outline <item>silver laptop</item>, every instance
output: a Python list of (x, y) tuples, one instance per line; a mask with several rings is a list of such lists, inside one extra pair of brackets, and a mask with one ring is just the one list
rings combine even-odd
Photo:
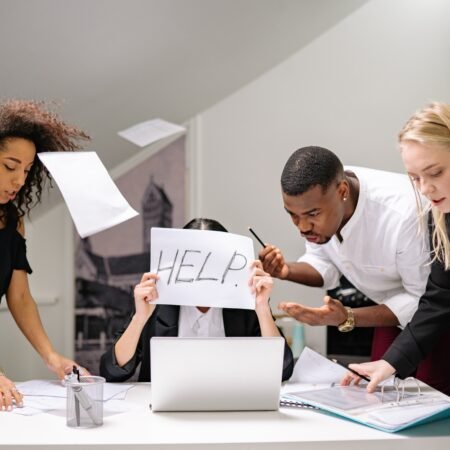
[(282, 376), (284, 341), (282, 337), (202, 338), (154, 337), (151, 341), (151, 406), (153, 411), (203, 411), (274, 410), (278, 409)]

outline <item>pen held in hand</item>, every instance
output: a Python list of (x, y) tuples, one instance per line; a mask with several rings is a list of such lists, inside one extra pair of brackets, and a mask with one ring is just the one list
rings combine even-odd
[(264, 248), (267, 246), (264, 243), (259, 237), (253, 230), (251, 227), (248, 227), (248, 229), (256, 239), (263, 247)]
[(364, 380), (368, 382), (372, 381), (367, 377), (350, 368), (341, 362), (335, 359), (332, 359), (333, 362), (345, 368), (352, 373)]

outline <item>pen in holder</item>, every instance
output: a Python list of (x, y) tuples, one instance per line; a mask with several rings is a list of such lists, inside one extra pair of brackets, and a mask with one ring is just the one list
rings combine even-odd
[(74, 377), (66, 381), (67, 395), (67, 404), (66, 408), (67, 418), (67, 425), (71, 427), (96, 427), (103, 424), (103, 386), (106, 380), (102, 377), (96, 376), (83, 376), (78, 379)]

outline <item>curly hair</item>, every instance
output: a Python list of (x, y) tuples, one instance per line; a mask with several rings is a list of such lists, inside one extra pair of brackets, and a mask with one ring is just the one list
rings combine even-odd
[[(82, 141), (87, 141), (91, 138), (83, 131), (62, 121), (55, 112), (51, 111), (49, 103), (44, 102), (21, 100), (8, 100), (0, 104), (0, 151), (2, 151), (5, 144), (11, 138), (23, 138), (34, 143), (37, 153), (57, 151), (74, 151), (82, 148)], [(51, 176), (37, 156), (26, 179), (25, 185), (21, 188), (13, 202), (0, 205), (0, 211), (6, 220), (13, 214), (17, 219), (22, 217), (41, 201), (41, 195), (46, 179), (51, 180)]]

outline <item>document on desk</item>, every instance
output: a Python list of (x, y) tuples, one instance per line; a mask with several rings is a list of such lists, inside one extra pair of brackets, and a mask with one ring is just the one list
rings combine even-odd
[[(17, 388), (24, 396), (49, 397), (53, 397), (66, 398), (66, 387), (62, 385), (60, 381), (56, 380), (31, 380), (29, 381), (16, 383)], [(105, 402), (111, 399), (120, 400), (125, 399), (127, 391), (133, 387), (133, 384), (115, 383), (104, 383), (104, 390), (103, 401)]]
[[(60, 410), (65, 410), (66, 402), (67, 388), (61, 384), (60, 380), (31, 380), (29, 381), (16, 383), (17, 388), (24, 396), (24, 407), (14, 407), (12, 412), (19, 415), (29, 416), (51, 411)], [(106, 414), (117, 414), (128, 410), (128, 407), (123, 402), (129, 389), (135, 386), (131, 384), (115, 383), (104, 383), (104, 410)]]
[(103, 164), (95, 152), (45, 152), (37, 154), (56, 182), (63, 196), (79, 235), (83, 238), (104, 230), (137, 216), (138, 212), (134, 210), (123, 196), (109, 175)]
[(23, 407), (14, 407), (12, 412), (16, 414), (26, 416), (30, 416), (46, 412), (57, 410), (65, 410), (66, 406), (66, 399), (61, 397), (48, 397), (28, 396), (24, 396)]
[[(66, 410), (66, 399), (62, 397), (51, 397), (29, 396), (24, 396), (24, 403), (23, 407), (13, 407), (12, 413), (15, 414), (25, 416), (31, 416), (44, 413), (53, 412), (60, 412)], [(130, 409), (126, 402), (114, 398), (105, 402), (103, 409), (105, 417), (111, 415), (118, 414), (129, 411)]]
[(331, 361), (308, 347), (305, 347), (300, 356), (294, 368), (293, 374), (289, 381), (295, 383), (318, 384), (329, 384), (330, 386), (336, 383), (339, 383), (342, 378), (347, 372), (345, 368)]
[(284, 398), (304, 403), (371, 427), (388, 432), (395, 432), (425, 423), (450, 417), (450, 398), (428, 386), (422, 387), (419, 393), (416, 385), (402, 390), (402, 399), (398, 401), (398, 391), (393, 388), (386, 388), (383, 394), (379, 391), (371, 394), (367, 392), (365, 386), (334, 386), (329, 388), (310, 391), (293, 392), (284, 394)]

